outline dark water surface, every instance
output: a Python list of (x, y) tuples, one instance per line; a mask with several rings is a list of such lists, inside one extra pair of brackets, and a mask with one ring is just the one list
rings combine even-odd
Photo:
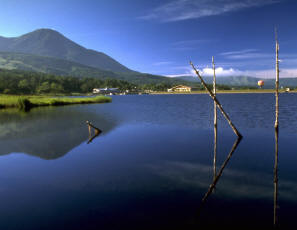
[[(244, 137), (233, 154), (217, 184), (214, 191), (202, 206), (201, 201), (213, 180), (213, 150), (214, 146), (213, 119), (213, 103), (208, 95), (161, 95), (113, 96), (113, 103), (91, 105), (39, 108), (34, 109), (28, 113), (19, 113), (12, 110), (0, 111), (0, 229), (179, 229), (200, 229), (213, 226), (247, 228), (262, 226), (273, 227), (273, 178), (274, 156), (274, 109), (275, 99), (273, 94), (220, 94), (218, 97), (232, 120)], [(297, 140), (297, 94), (280, 94), (279, 172), (279, 186), (278, 217), (281, 228), (297, 228), (297, 156), (296, 152)], [(222, 165), (237, 137), (218, 111), (217, 170)], [(88, 145), (87, 119), (104, 131)]]

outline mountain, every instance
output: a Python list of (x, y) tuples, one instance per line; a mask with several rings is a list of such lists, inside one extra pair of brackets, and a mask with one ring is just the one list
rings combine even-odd
[(32, 71), (37, 72), (48, 73), (58, 75), (69, 75), (79, 77), (87, 76), (94, 77), (101, 77), (103, 78), (108, 77), (112, 78), (117, 75), (113, 72), (105, 70), (101, 70), (96, 68), (84, 65), (74, 62), (56, 58), (50, 57), (39, 56), (30, 54), (18, 53), (4, 52), (0, 52), (0, 68), (12, 70), (16, 69), (19, 70)]
[[(257, 78), (245, 76), (227, 76), (225, 77), (217, 77), (216, 80), (217, 84), (220, 84), (234, 86), (256, 86), (259, 79)], [(181, 77), (177, 77), (177, 79), (183, 80), (191, 82), (200, 82), (199, 78), (198, 77), (188, 76), (183, 76)], [(211, 84), (213, 81), (213, 77), (203, 77), (206, 83)]]
[(161, 83), (182, 84), (186, 82), (179, 79), (173, 79), (162, 76), (141, 73), (135, 72), (114, 72), (100, 69), (84, 65), (74, 62), (56, 58), (50, 57), (39, 56), (30, 54), (18, 53), (4, 52), (0, 52), (0, 68), (4, 69), (15, 70), (21, 70), (37, 72), (68, 76), (79, 77), (93, 77), (103, 79), (111, 78), (123, 80), (133, 83), (138, 84), (156, 84)]
[[(263, 79), (247, 76), (227, 76), (223, 77), (217, 77), (216, 80), (217, 84), (233, 86), (247, 86), (258, 87), (257, 82), (260, 80), (264, 80), (264, 88), (274, 88), (275, 86), (275, 79)], [(280, 87), (297, 87), (297, 78), (280, 78)], [(181, 77), (174, 77), (177, 79), (186, 81), (191, 82), (200, 82), (200, 81), (197, 77), (189, 76), (183, 76)], [(203, 78), (207, 84), (212, 84), (213, 78), (214, 77), (203, 77)]]
[[(58, 75), (65, 75), (77, 77), (93, 77), (105, 79), (108, 78), (122, 79), (137, 84), (156, 84), (161, 83), (194, 85), (200, 82), (198, 78), (190, 76), (171, 78), (166, 77), (140, 73), (129, 69), (104, 53), (85, 48), (67, 38), (57, 31), (49, 29), (39, 29), (18, 37), (13, 37), (9, 38), (0, 36), (0, 68), (11, 69), (24, 70), (47, 73)], [(246, 76), (231, 76), (227, 77), (217, 77), (217, 83), (232, 86), (257, 86), (257, 81), (261, 79)], [(280, 78), (280, 85), (286, 87), (297, 87), (297, 78)], [(265, 79), (265, 83), (264, 88), (273, 88), (275, 83), (273, 79)], [(212, 77), (205, 77), (206, 83), (212, 83)]]
[(117, 72), (134, 72), (107, 55), (101, 52), (85, 48), (72, 41), (64, 36), (60, 33), (54, 30), (48, 29), (39, 29), (32, 32), (22, 35), (23, 36), (8, 38), (0, 36), (0, 51), (4, 51), (8, 52), (32, 54), (40, 56), (45, 56), (57, 58), (79, 63), (88, 66), (101, 69), (106, 70)]
[(58, 32), (50, 29), (39, 29), (18, 37), (8, 38), (0, 36), (0, 68), (14, 70), (22, 70), (31, 71), (54, 74), (57, 75), (64, 75), (78, 77), (94, 77), (103, 79), (110, 78), (125, 80), (132, 83), (139, 84), (156, 84), (160, 83), (179, 84), (185, 83), (185, 81), (177, 79), (172, 79), (162, 76), (140, 73), (129, 69), (107, 55), (103, 53), (88, 49), (81, 46), (70, 40)]

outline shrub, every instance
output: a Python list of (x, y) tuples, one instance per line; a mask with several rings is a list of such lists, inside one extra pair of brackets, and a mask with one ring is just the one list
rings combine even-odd
[(11, 90), (6, 88), (7, 89), (4, 89), (3, 93), (6, 94), (10, 94), (11, 92)]
[(32, 104), (29, 100), (29, 99), (21, 97), (19, 99), (18, 97), (17, 105), (20, 110), (24, 110), (25, 111), (30, 110), (30, 109), (32, 106)]

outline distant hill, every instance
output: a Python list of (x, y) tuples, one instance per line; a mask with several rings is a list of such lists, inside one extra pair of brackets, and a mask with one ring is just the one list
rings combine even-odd
[[(217, 84), (232, 86), (250, 86), (257, 87), (257, 82), (260, 80), (264, 80), (264, 88), (274, 88), (275, 86), (275, 79), (263, 79), (246, 76), (228, 76), (224, 77), (218, 77), (216, 78)], [(287, 87), (297, 87), (297, 78), (280, 78), (280, 86)], [(189, 76), (183, 76), (181, 77), (176, 77), (176, 79), (182, 80), (190, 82), (200, 82), (200, 81), (197, 77)], [(214, 77), (206, 77), (202, 78), (204, 79), (206, 83), (212, 84), (213, 78)]]
[(45, 56), (58, 58), (79, 63), (88, 66), (101, 69), (106, 70), (117, 72), (134, 72), (104, 53), (89, 49), (87, 49), (81, 46), (67, 38), (60, 33), (54, 30), (48, 29), (39, 29), (32, 32), (22, 35), (23, 36), (8, 38), (0, 36), (0, 51), (19, 53), (33, 54), (41, 56)]
[[(256, 78), (244, 76), (230, 76), (228, 77), (217, 77), (216, 80), (218, 84), (223, 84), (233, 86), (252, 86), (257, 85), (258, 79)], [(183, 76), (181, 77), (177, 77), (177, 79), (183, 80), (191, 82), (199, 82), (201, 81), (197, 78), (199, 77), (187, 76)], [(207, 83), (212, 83), (213, 79), (213, 77), (203, 77), (203, 78), (206, 82)]]

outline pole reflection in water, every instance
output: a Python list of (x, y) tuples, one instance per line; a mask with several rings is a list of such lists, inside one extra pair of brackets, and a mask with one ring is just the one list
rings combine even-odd
[(214, 129), (214, 151), (213, 166), (213, 180), (215, 180), (216, 176), (216, 166), (217, 150), (217, 126), (215, 122)]
[[(217, 183), (221, 176), (224, 170), (232, 156), (239, 144), (242, 138), (242, 136), (232, 124), (230, 119), (229, 121), (229, 117), (224, 115), (227, 119), (229, 123), (238, 137), (234, 143), (226, 159), (222, 165), (217, 175), (217, 171), (216, 165), (217, 151), (217, 108), (215, 108), (219, 105), (218, 102), (214, 99), (216, 99), (216, 79), (215, 68), (214, 57), (212, 57), (212, 63), (214, 76), (213, 74), (213, 92), (209, 91), (210, 95), (212, 92), (212, 94), (214, 101), (214, 149), (213, 154), (214, 152), (213, 165), (213, 181), (208, 190), (204, 196), (200, 207), (199, 214), (203, 205), (207, 199), (213, 192)], [(198, 71), (196, 71), (197, 75), (201, 78)], [(195, 71), (195, 69), (192, 64), (193, 69), (194, 68)], [(223, 114), (225, 113), (222, 110)]]
[[(97, 137), (102, 133), (102, 130), (99, 129), (93, 125), (88, 121), (86, 121), (86, 122), (88, 126), (89, 135), (89, 139), (87, 143), (88, 144), (90, 143)], [(94, 133), (92, 136), (92, 128), (93, 128), (95, 132)]]
[(222, 165), (218, 173), (215, 177), (213, 181), (208, 190), (204, 196), (202, 200), (201, 206), (205, 203), (207, 199), (212, 193), (223, 172), (228, 163), (239, 144), (242, 139), (242, 137), (238, 137), (240, 138), (237, 138), (232, 147), (226, 159)]
[(274, 219), (273, 224), (274, 222), (274, 227), (277, 227), (278, 225), (278, 211), (277, 213), (278, 207), (278, 129), (275, 129), (275, 157), (274, 174)]

